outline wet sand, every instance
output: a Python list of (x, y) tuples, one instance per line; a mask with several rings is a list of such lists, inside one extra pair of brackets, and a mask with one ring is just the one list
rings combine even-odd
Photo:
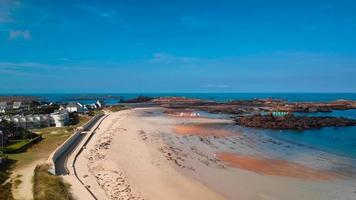
[[(140, 108), (114, 113), (105, 119), (83, 153), (78, 159), (80, 170), (79, 175), (83, 177), (85, 183), (94, 193), (99, 195), (97, 199), (180, 199), (250, 199), (254, 200), (263, 199), (334, 199), (351, 200), (355, 199), (356, 183), (354, 176), (333, 176), (332, 170), (343, 171), (354, 168), (347, 160), (322, 152), (317, 152), (305, 154), (297, 149), (300, 154), (290, 154), (289, 146), (266, 138), (257, 138), (237, 131), (233, 132), (228, 129), (220, 128), (223, 123), (228, 127), (234, 127), (230, 120), (170, 116), (160, 108)], [(277, 158), (270, 155), (269, 151), (274, 149), (282, 152), (282, 158)]]
[(174, 132), (181, 135), (192, 136), (210, 136), (223, 137), (232, 134), (228, 131), (220, 128), (218, 124), (214, 126), (213, 126), (210, 124), (194, 124), (192, 125), (178, 125), (174, 127)]
[(236, 167), (246, 170), (252, 171), (261, 174), (269, 175), (290, 177), (303, 179), (318, 180), (329, 180), (333, 178), (336, 178), (335, 175), (330, 172), (326, 171), (317, 170), (298, 164), (284, 160), (280, 160), (265, 158), (256, 155), (254, 156), (244, 156), (232, 153), (222, 152), (217, 155), (219, 159), (227, 163), (229, 166)]

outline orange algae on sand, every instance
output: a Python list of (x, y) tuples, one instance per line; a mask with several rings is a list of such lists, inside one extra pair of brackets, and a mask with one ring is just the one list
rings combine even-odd
[(218, 153), (217, 156), (219, 159), (227, 163), (231, 166), (246, 170), (252, 171), (257, 173), (269, 175), (281, 176), (313, 180), (329, 180), (335, 177), (333, 174), (327, 171), (322, 171), (307, 167), (300, 164), (295, 163), (284, 160), (270, 159), (262, 157), (256, 156), (244, 156), (237, 154), (224, 152), (222, 153)]
[(225, 130), (220, 127), (221, 128), (215, 127), (210, 127), (203, 124), (198, 124), (200, 125), (178, 125), (174, 127), (174, 132), (180, 135), (184, 135), (193, 136), (193, 135), (198, 136), (210, 136), (223, 137), (228, 135), (232, 133), (231, 132), (227, 130)]

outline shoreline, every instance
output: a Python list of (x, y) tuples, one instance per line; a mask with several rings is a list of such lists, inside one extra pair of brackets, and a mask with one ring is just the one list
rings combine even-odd
[[(341, 199), (352, 199), (353, 191), (352, 186), (356, 181), (339, 178), (330, 178), (328, 174), (317, 173), (317, 170), (326, 169), (336, 160), (324, 160), (317, 164), (313, 163), (318, 159), (318, 155), (312, 155), (308, 158), (298, 158), (298, 164), (292, 164), (282, 161), (284, 169), (275, 171), (274, 159), (259, 160), (255, 155), (257, 144), (252, 142), (253, 138), (246, 138), (246, 134), (232, 133), (218, 128), (223, 124), (232, 124), (233, 120), (183, 117), (176, 117), (163, 114), (164, 108), (137, 108), (113, 113), (103, 121), (83, 152), (77, 159), (78, 175), (82, 178), (85, 185), (98, 195), (98, 199), (166, 199), (169, 195), (170, 199), (229, 199), (299, 199), (300, 195), (306, 199), (332, 199), (340, 196), (330, 192), (333, 187), (335, 191), (347, 191)], [(243, 157), (239, 160), (234, 159), (235, 165), (230, 164), (220, 157), (220, 153), (237, 151), (251, 157)], [(310, 171), (316, 176), (307, 177)], [(256, 170), (251, 169), (251, 161)], [(263, 165), (264, 161), (271, 165)], [(247, 164), (243, 167), (240, 162)], [(294, 169), (293, 173), (287, 172)], [(316, 191), (325, 191), (321, 193)]]

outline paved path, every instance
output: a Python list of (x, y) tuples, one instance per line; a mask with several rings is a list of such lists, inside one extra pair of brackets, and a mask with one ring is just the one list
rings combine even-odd
[(102, 115), (104, 116), (99, 117), (95, 120), (94, 120), (84, 129), (80, 135), (66, 150), (61, 156), (59, 156), (55, 162), (55, 167), (57, 176), (58, 175), (67, 175), (69, 172), (67, 166), (66, 167), (67, 163), (68, 157), (72, 154), (81, 142), (86, 135), (100, 119), (101, 119), (106, 115)]
[[(95, 132), (97, 128), (101, 123), (108, 115), (107, 113), (96, 120), (92, 122), (76, 140), (63, 154), (61, 158), (57, 159), (58, 164), (56, 164), (56, 168), (59, 166), (58, 171), (62, 176), (65, 180), (71, 184), (72, 191), (74, 198), (78, 199), (93, 200), (97, 199), (95, 195), (90, 190), (90, 189), (85, 186), (81, 179), (77, 176), (75, 167), (76, 159), (81, 152), (84, 146), (90, 141), (91, 137)], [(57, 173), (57, 168), (56, 171)]]

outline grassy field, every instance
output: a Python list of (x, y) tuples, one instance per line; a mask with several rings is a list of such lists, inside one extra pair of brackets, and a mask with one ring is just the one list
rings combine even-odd
[(57, 176), (54, 176), (48, 173), (49, 166), (44, 165), (40, 165), (36, 167), (34, 174), (34, 180), (33, 178), (34, 184), (33, 192), (34, 194), (34, 200), (69, 200), (73, 199), (70, 192), (70, 185), (65, 183), (64, 183), (62, 178)]

